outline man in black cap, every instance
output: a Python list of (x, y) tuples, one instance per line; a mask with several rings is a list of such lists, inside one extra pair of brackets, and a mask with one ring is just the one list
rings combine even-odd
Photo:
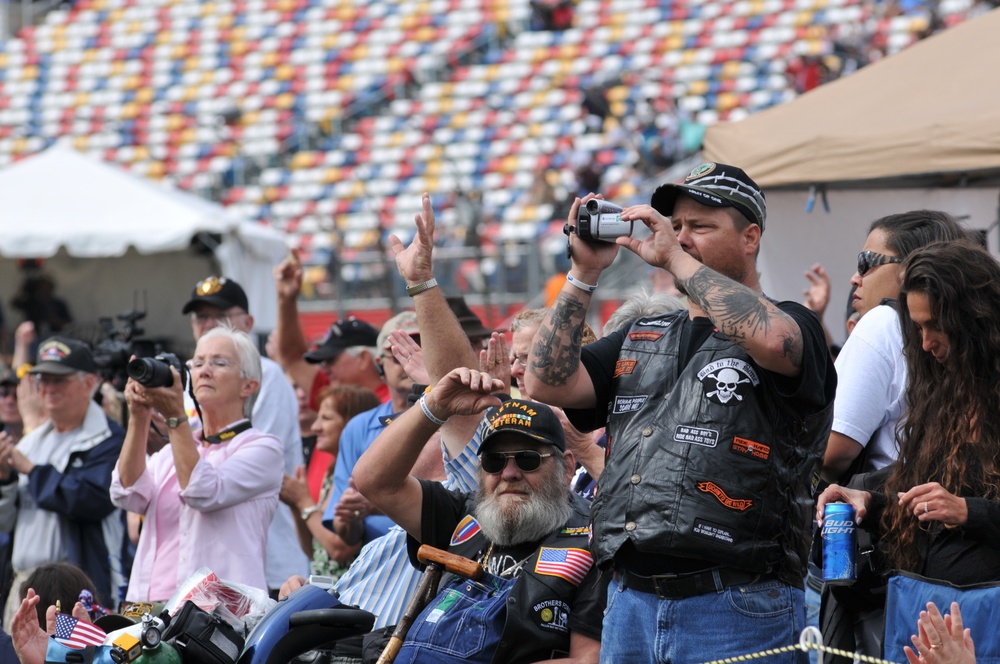
[[(16, 447), (7, 439), (0, 441), (0, 530), (14, 534), (12, 563), (15, 574), (13, 590), (39, 565), (66, 560), (80, 567), (93, 580), (102, 604), (111, 605), (119, 599), (118, 594), (128, 572), (122, 557), (125, 542), (124, 515), (112, 505), (108, 488), (124, 439), (124, 431), (91, 399), (101, 380), (89, 346), (80, 341), (58, 336), (47, 339), (39, 347), (38, 362), (30, 371), (30, 380), (37, 380), (49, 420), (22, 438)], [(20, 602), (17, 591), (9, 594), (3, 622), (8, 625)]]
[[(767, 214), (763, 192), (741, 168), (709, 162), (694, 169), (682, 183), (661, 185), (653, 194), (651, 204), (624, 208), (621, 220), (642, 222), (653, 232), (647, 239), (617, 238), (616, 244), (584, 241), (571, 235), (572, 265), (566, 283), (534, 338), (525, 380), (533, 398), (564, 407), (571, 421), (583, 431), (607, 424), (606, 464), (593, 505), (593, 552), (597, 565), (614, 572), (604, 624), (603, 662), (696, 661), (726, 658), (797, 643), (804, 621), (803, 581), (811, 529), (811, 484), (830, 429), (836, 378), (818, 318), (798, 303), (773, 301), (762, 294), (755, 265)], [(622, 245), (653, 266), (668, 270), (689, 299), (688, 310), (642, 318), (594, 343), (581, 348), (580, 333), (600, 275), (614, 260)], [(580, 206), (593, 197), (575, 200), (569, 218), (573, 224)], [(798, 661), (797, 654), (784, 654), (780, 661)]]
[[(490, 393), (503, 383), (477, 371), (461, 367), (447, 374), (417, 404), (386, 427), (355, 467), (354, 478), (359, 490), (407, 532), (412, 563), (419, 544), (427, 544), (479, 561), (490, 575), (475, 585), (460, 577), (447, 584), (415, 620), (396, 662), (452, 662), (476, 655), (475, 661), (532, 662), (567, 656), (578, 662), (597, 662), (601, 636), (601, 613), (604, 590), (588, 549), (589, 504), (568, 489), (574, 466), (573, 454), (566, 451), (563, 429), (554, 413), (545, 404), (513, 399), (502, 402)], [(452, 416), (476, 414), (491, 406), (483, 416), (478, 493), (449, 492), (440, 483), (416, 478), (409, 472), (428, 439)], [(482, 630), (473, 638), (461, 626), (469, 615)]]
[[(255, 429), (277, 436), (285, 445), (284, 457), (285, 473), (294, 477), (297, 468), (305, 462), (298, 420), (298, 400), (292, 386), (277, 363), (265, 357), (261, 357), (262, 377), (260, 389), (254, 405), (251, 419)], [(211, 276), (198, 282), (192, 292), (191, 299), (183, 306), (182, 313), (190, 315), (195, 343), (206, 333), (220, 324), (227, 324), (233, 328), (253, 335), (254, 318), (249, 312), (247, 295), (238, 283), (225, 277)], [(302, 574), (310, 568), (308, 559), (298, 544), (293, 517), (289, 510), (281, 508), (276, 510), (268, 531), (266, 573), (268, 586), (274, 595), (286, 579), (293, 574)], [(190, 396), (186, 394), (186, 404), (189, 415), (196, 416)]]

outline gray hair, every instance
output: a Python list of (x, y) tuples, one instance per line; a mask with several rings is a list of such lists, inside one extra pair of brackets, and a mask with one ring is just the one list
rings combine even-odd
[(234, 345), (239, 362), (241, 377), (257, 381), (259, 389), (245, 399), (243, 406), (243, 416), (250, 419), (257, 398), (262, 380), (262, 369), (260, 355), (254, 342), (247, 333), (226, 324), (215, 327), (204, 334), (199, 340), (198, 345), (207, 339), (221, 337), (229, 339)]
[(606, 336), (620, 329), (630, 322), (643, 317), (656, 315), (686, 308), (684, 304), (678, 297), (664, 292), (653, 292), (643, 289), (632, 295), (623, 302), (608, 319), (603, 328), (603, 335)]
[(550, 311), (546, 308), (537, 308), (535, 309), (525, 309), (518, 313), (512, 320), (510, 326), (510, 332), (514, 333), (522, 329), (534, 326), (540, 325)]

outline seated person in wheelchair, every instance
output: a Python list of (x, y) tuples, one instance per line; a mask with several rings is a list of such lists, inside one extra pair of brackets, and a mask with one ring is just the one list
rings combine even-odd
[[(451, 371), (414, 407), (389, 424), (359, 461), (353, 475), (359, 491), (407, 531), (412, 562), (419, 544), (426, 544), (479, 561), (487, 572), (479, 582), (451, 577), (415, 620), (395, 662), (529, 662), (533, 661), (598, 662), (606, 583), (601, 581), (588, 550), (589, 503), (568, 489), (575, 466), (572, 453), (566, 451), (563, 430), (555, 414), (544, 404), (514, 399), (504, 402), (489, 394), (501, 383), (480, 371), (462, 368)], [(479, 491), (472, 493), (445, 490), (439, 483), (416, 479), (409, 472), (425, 442), (448, 417), (479, 413), (486, 409), (480, 454)]]

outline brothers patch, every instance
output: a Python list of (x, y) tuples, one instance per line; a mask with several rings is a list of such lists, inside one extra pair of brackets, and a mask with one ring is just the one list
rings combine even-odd
[(549, 599), (536, 603), (532, 608), (532, 612), (536, 624), (542, 629), (566, 633), (568, 632), (568, 619), (570, 611), (569, 605), (564, 601), (556, 599)]

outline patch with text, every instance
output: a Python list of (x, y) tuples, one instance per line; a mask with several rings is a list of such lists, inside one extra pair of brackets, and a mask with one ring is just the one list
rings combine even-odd
[(764, 462), (768, 461), (770, 454), (770, 446), (747, 439), (739, 437), (734, 437), (734, 441), (731, 450), (734, 453)]
[(702, 383), (705, 395), (710, 401), (723, 405), (734, 405), (742, 402), (748, 391), (759, 384), (759, 378), (753, 366), (739, 358), (723, 358), (705, 366), (698, 372), (697, 377)]
[(568, 624), (568, 619), (570, 612), (570, 608), (567, 602), (556, 599), (547, 599), (534, 604), (532, 608), (532, 613), (535, 623), (542, 629), (564, 633), (568, 633), (569, 629)]
[(632, 396), (616, 396), (613, 401), (612, 412), (618, 414), (632, 412), (639, 410), (648, 397), (647, 395), (634, 395)]
[(662, 338), (664, 334), (663, 332), (646, 331), (632, 331), (634, 332), (629, 332), (628, 337), (630, 341), (650, 341), (654, 342)]
[(725, 527), (721, 525), (712, 523), (701, 519), (696, 519), (693, 531), (694, 534), (711, 540), (717, 542), (731, 545), (735, 543), (735, 539), (731, 532)]
[(714, 496), (721, 504), (730, 509), (740, 511), (744, 511), (750, 508), (753, 504), (753, 499), (737, 499), (729, 497), (721, 487), (713, 482), (709, 481), (702, 481), (697, 484), (698, 490)]
[(637, 360), (617, 360), (613, 377), (616, 378), (622, 375), (631, 374), (633, 373), (637, 364)]
[(677, 442), (700, 445), (708, 447), (716, 447), (719, 439), (719, 432), (714, 430), (684, 425), (677, 425), (673, 439)]

